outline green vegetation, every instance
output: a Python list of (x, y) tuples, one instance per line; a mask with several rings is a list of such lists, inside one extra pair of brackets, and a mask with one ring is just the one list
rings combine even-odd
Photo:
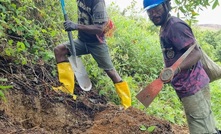
[[(158, 35), (159, 29), (149, 22), (144, 18), (132, 14), (128, 16), (125, 16), (126, 12), (137, 13), (133, 5), (121, 12), (118, 6), (114, 4), (107, 9), (111, 18), (114, 22), (117, 28), (114, 36), (107, 39), (108, 45), (116, 68), (120, 74), (129, 84), (132, 94), (132, 102), (133, 106), (144, 111), (148, 114), (160, 117), (174, 123), (181, 125), (186, 123), (183, 109), (176, 94), (170, 85), (165, 85), (163, 89), (150, 106), (149, 108), (145, 108), (135, 97), (139, 90), (144, 88), (149, 83), (158, 77), (158, 75), (163, 67), (162, 55), (159, 43), (159, 39)], [(38, 63), (40, 59), (54, 67), (54, 75), (56, 75), (55, 60), (54, 61), (53, 48), (58, 44), (67, 40), (67, 34), (63, 29), (63, 16), (59, 1), (27, 0), (14, 1), (10, 0), (0, 0), (0, 51), (0, 56), (13, 58), (16, 64), (21, 64)], [(97, 65), (91, 56), (87, 55), (82, 57), (94, 85), (97, 90), (99, 90), (100, 94), (107, 96), (109, 100), (119, 104), (119, 100), (115, 92), (115, 89), (109, 79), (103, 71), (97, 67)], [(221, 31), (201, 31), (198, 29), (193, 29), (198, 41), (211, 58), (219, 64), (221, 60)], [(221, 96), (220, 81), (218, 81), (211, 83), (212, 99), (212, 105), (214, 114), (218, 120), (221, 112), (218, 101)], [(75, 1), (66, 0), (66, 6), (70, 19), (76, 21), (77, 17), (76, 5)], [(190, 6), (182, 10), (182, 12), (191, 13), (196, 12), (187, 12), (190, 7), (204, 7), (208, 6), (208, 0), (198, 1), (185, 4)], [(176, 8), (180, 8), (188, 0), (182, 0), (179, 5), (178, 3)], [(213, 3), (213, 8), (217, 6), (218, 0), (211, 0)], [(144, 126), (140, 129), (152, 131), (153, 127), (147, 128)], [(4, 87), (0, 86), (0, 95)], [(221, 122), (218, 121), (218, 127), (221, 128)], [(76, 37), (76, 32), (73, 32), (74, 37)]]
[[(9, 86), (4, 84), (0, 84), (0, 99), (4, 99), (2, 100), (6, 101), (6, 98), (4, 94), (5, 90), (8, 89), (12, 88), (14, 86)], [(0, 83), (8, 82), (7, 81), (7, 79), (0, 78)]]
[(180, 17), (184, 15), (185, 20), (190, 24), (192, 24), (196, 22), (197, 22), (197, 21), (196, 17), (200, 14), (198, 14), (199, 11), (204, 9), (207, 8), (211, 8), (213, 9), (220, 5), (219, 0), (196, 0), (192, 1), (186, 0), (173, 0), (175, 1), (171, 1), (175, 3), (175, 4), (174, 8), (176, 12), (178, 17)]
[(148, 131), (149, 133), (154, 132), (154, 131), (156, 127), (157, 126), (152, 126), (148, 127), (148, 128), (143, 125), (141, 125), (140, 128), (141, 131)]

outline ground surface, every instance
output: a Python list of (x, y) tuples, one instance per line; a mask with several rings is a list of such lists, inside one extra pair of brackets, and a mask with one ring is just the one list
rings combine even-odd
[(51, 76), (51, 67), (47, 65), (40, 65), (40, 64), (29, 66), (16, 66), (10, 63), (10, 60), (6, 60), (0, 56), (0, 78), (7, 78), (9, 82), (0, 82), (0, 85), (13, 85), (13, 88), (4, 93), (8, 101), (0, 101), (0, 134), (148, 134), (148, 131), (140, 130), (140, 126), (143, 125), (147, 128), (151, 126), (156, 126), (152, 134), (188, 134), (187, 128), (171, 124), (168, 122), (148, 115), (141, 111), (132, 107), (122, 111), (121, 107), (107, 102), (105, 97), (99, 96), (95, 89), (89, 92), (83, 92), (76, 84), (76, 94), (78, 95), (78, 99), (74, 101), (71, 96), (58, 92), (53, 91), (51, 88), (52, 83), (57, 85), (57, 80)]

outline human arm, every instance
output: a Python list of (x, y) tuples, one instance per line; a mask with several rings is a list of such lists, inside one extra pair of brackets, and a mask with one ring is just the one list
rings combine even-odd
[[(199, 48), (197, 44), (195, 47), (189, 54), (186, 58), (180, 65), (179, 67), (180, 71), (182, 70), (186, 70), (191, 68), (199, 61), (201, 57), (201, 53)], [(191, 45), (194, 45), (192, 44), (184, 48), (185, 52)]]
[(180, 66), (180, 65), (193, 50), (196, 46), (196, 44), (192, 45), (190, 45), (192, 46), (187, 49), (189, 50), (186, 50), (184, 54), (181, 54), (183, 55), (178, 58), (180, 59), (176, 59), (178, 60), (174, 63), (173, 64), (172, 66), (165, 68), (162, 70), (160, 75), (161, 79), (164, 83), (170, 82), (173, 78), (175, 74), (179, 73), (181, 70), (179, 66)]
[[(170, 76), (170, 80), (166, 82), (169, 82), (172, 78), (173, 80), (174, 75), (175, 75), (182, 71), (188, 70), (193, 68), (193, 67), (197, 62), (200, 58), (201, 54), (200, 49), (195, 44), (196, 41), (194, 36), (190, 27), (184, 23), (176, 23), (171, 25), (170, 24), (169, 30), (165, 31), (164, 34), (161, 34), (161, 41), (163, 48), (164, 55), (166, 67), (161, 73), (161, 76), (166, 76), (165, 79)], [(171, 71), (167, 70), (177, 61), (178, 61), (178, 57), (179, 59), (191, 46), (191, 50), (190, 53), (188, 53), (187, 57), (176, 67)]]
[[(177, 54), (178, 52), (180, 56), (181, 55), (187, 51), (192, 45), (196, 44), (196, 40), (194, 36), (191, 28), (185, 23), (176, 23), (172, 25), (170, 29), (169, 36), (170, 41), (173, 45), (175, 47)], [(178, 69), (180, 70), (176, 71), (179, 73), (182, 70), (186, 70), (190, 69), (200, 60), (201, 54), (200, 50), (197, 44), (195, 47), (189, 54), (186, 58), (181, 64)]]
[(87, 25), (83, 25), (79, 24), (78, 26), (78, 30), (81, 31), (91, 34), (98, 34), (98, 35), (102, 33), (103, 33), (104, 29), (104, 25), (102, 24)]
[(101, 34), (104, 30), (104, 26), (105, 22), (104, 24), (100, 24), (88, 25), (77, 24), (69, 20), (68, 20), (64, 22), (64, 26), (66, 31), (71, 31), (76, 30), (85, 32), (91, 34)]

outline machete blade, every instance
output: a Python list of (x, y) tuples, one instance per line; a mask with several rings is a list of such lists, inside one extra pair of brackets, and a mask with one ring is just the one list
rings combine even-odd
[(164, 84), (160, 78), (159, 78), (155, 80), (151, 83), (145, 88), (139, 92), (136, 96), (137, 99), (146, 107), (148, 107), (150, 104), (161, 90), (162, 89)]
[(197, 45), (195, 44), (191, 46), (190, 46), (188, 50), (171, 66), (170, 69), (167, 68), (162, 71), (167, 71), (164, 77), (161, 76), (157, 79), (155, 80), (145, 88), (139, 92), (136, 96), (137, 99), (146, 107), (148, 107), (153, 100), (161, 90), (163, 88), (164, 82), (163, 83), (162, 78), (166, 80), (171, 78), (173, 77), (167, 77), (171, 75), (166, 75), (171, 73), (171, 69), (173, 73), (183, 61), (189, 54), (194, 48)]

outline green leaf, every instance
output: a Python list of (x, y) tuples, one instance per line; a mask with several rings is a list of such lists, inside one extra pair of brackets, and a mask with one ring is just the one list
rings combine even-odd
[(4, 93), (0, 90), (0, 97), (4, 97)]
[(212, 9), (215, 9), (219, 4), (218, 0), (215, 0), (215, 1), (212, 6)]
[(148, 127), (147, 131), (151, 133), (152, 131), (153, 133), (156, 128), (156, 126), (151, 126), (149, 127)]
[(3, 11), (1, 12), (5, 12), (5, 7), (0, 4), (0, 9)]
[(24, 50), (26, 49), (24, 48), (26, 48), (24, 43), (22, 42), (17, 42), (17, 46), (18, 52), (20, 52)]
[(141, 125), (140, 128), (141, 131), (146, 131), (148, 129), (143, 125)]
[(10, 39), (8, 42), (9, 45), (12, 45), (14, 41)]
[(186, 12), (184, 8), (182, 7), (180, 7), (179, 10), (183, 13), (185, 13)]
[(4, 94), (0, 89), (0, 99), (4, 100), (5, 102), (6, 100), (6, 99)]
[(14, 86), (4, 86), (0, 85), (0, 89), (4, 89), (2, 90), (12, 88)]

